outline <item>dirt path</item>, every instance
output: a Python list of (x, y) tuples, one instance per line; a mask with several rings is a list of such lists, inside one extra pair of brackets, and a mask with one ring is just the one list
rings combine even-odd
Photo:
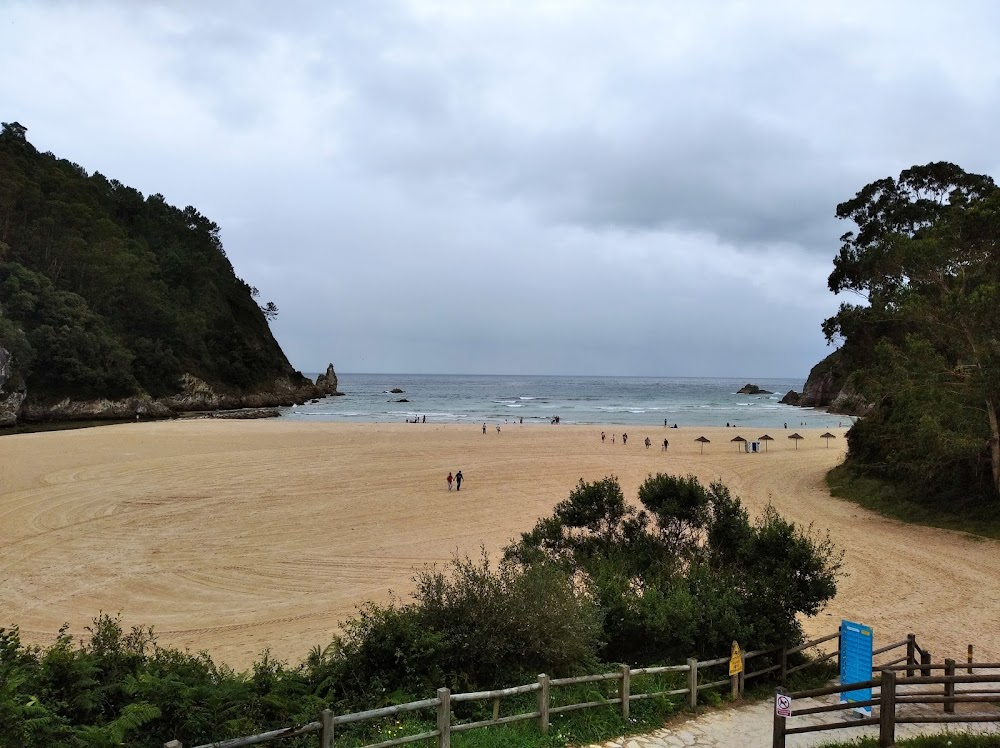
[[(621, 426), (602, 444), (599, 427), (506, 426), (500, 435), (469, 426), (203, 421), (127, 425), (2, 437), (0, 447), (0, 626), (20, 625), (26, 639), (48, 644), (64, 621), (78, 635), (98, 612), (122, 613), (124, 623), (153, 625), (162, 643), (203, 650), (237, 667), (245, 667), (264, 649), (296, 663), (315, 645), (326, 646), (340, 621), (365, 600), (386, 600), (390, 590), (406, 593), (414, 566), (447, 561), (454, 552), (496, 551), (567, 495), (576, 482), (617, 474), (628, 497), (651, 472), (693, 473), (706, 482), (721, 477), (755, 514), (770, 500), (788, 518), (826, 530), (846, 553), (848, 575), (834, 604), (806, 625), (807, 633), (827, 634), (843, 616), (873, 625), (879, 642), (889, 642), (913, 630), (936, 657), (963, 657), (966, 641), (977, 644), (977, 658), (1000, 658), (996, 634), (1000, 611), (1000, 555), (997, 542), (886, 520), (828, 496), (823, 477), (843, 456), (843, 433), (828, 446), (812, 431), (796, 450), (779, 430), (765, 455), (737, 452), (732, 436), (759, 437), (752, 429), (631, 429), (628, 446), (621, 445)], [(466, 478), (460, 493), (446, 491), (445, 475), (461, 468)], [(656, 444), (669, 437), (670, 451), (642, 447), (646, 434)], [(702, 455), (693, 439), (702, 433), (712, 440)]]

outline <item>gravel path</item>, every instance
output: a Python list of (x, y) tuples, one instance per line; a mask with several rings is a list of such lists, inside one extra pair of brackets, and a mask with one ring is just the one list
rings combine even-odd
[[(683, 746), (709, 746), (721, 748), (769, 748), (772, 744), (773, 718), (773, 702), (765, 701), (705, 712), (698, 716), (683, 717), (660, 729), (648, 734), (616, 739), (593, 745), (587, 748), (679, 748)], [(863, 726), (787, 736), (786, 743), (787, 748), (803, 748), (837, 741), (846, 742), (865, 736), (878, 736), (878, 726)], [(986, 732), (1000, 735), (1000, 723), (980, 723), (932, 724), (897, 724), (896, 740), (938, 732)], [(793, 717), (788, 722), (788, 727), (850, 721), (846, 711)], [(838, 703), (838, 694), (828, 696), (796, 700), (793, 706), (797, 709)], [(919, 713), (933, 715), (941, 715), (941, 705), (929, 706), (909, 706), (907, 714)], [(975, 707), (980, 714), (986, 712), (980, 705), (958, 705), (958, 711), (973, 712), (963, 706)], [(990, 705), (995, 716), (1000, 710)], [(898, 707), (897, 714), (902, 714), (903, 707)], [(876, 706), (872, 716), (879, 715)]]

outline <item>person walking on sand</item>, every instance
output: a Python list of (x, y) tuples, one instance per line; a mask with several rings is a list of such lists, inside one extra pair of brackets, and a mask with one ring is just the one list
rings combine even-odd
[(623, 433), (622, 437), (623, 441), (623, 445), (626, 445), (627, 447), (627, 437), (628, 439), (627, 433)]
[(486, 432), (486, 424), (484, 421), (482, 428), (482, 432), (485, 436)]
[(649, 437), (647, 436), (644, 441), (645, 447), (647, 449), (649, 449), (651, 445), (651, 441)]
[(601, 432), (601, 436), (602, 444), (605, 440), (606, 436), (604, 431)]
[(496, 430), (498, 434), (498, 436), (501, 432), (501, 427), (499, 423), (497, 423), (496, 426)]
[(667, 439), (664, 439), (663, 442), (662, 450), (660, 451), (667, 451), (669, 446), (669, 443)]
[(452, 474), (449, 470), (449, 472), (446, 479), (447, 483), (448, 491), (451, 491), (453, 486), (453, 481), (454, 479)]
[(463, 475), (460, 469), (455, 475), (456, 490), (459, 491), (463, 480)]

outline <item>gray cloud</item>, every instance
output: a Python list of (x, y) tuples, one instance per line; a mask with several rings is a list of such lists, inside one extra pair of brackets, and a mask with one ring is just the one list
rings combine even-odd
[(0, 35), (5, 65), (4, 120), (21, 120), (34, 144), (179, 204), (193, 204), (223, 227), (223, 238), (237, 271), (282, 309), (273, 329), (295, 365), (315, 371), (331, 359), (343, 370), (799, 376), (827, 352), (818, 324), (838, 306), (824, 284), (844, 226), (833, 218), (835, 207), (869, 181), (930, 160), (948, 159), (981, 173), (1000, 173), (992, 126), (1000, 112), (1000, 58), (996, 57), (1000, 12), (986, 0), (945, 7), (927, 2), (849, 2), (826, 6), (788, 1), (691, 5), (639, 1), (515, 4), (497, 2), (176, 2), (12, 3)]

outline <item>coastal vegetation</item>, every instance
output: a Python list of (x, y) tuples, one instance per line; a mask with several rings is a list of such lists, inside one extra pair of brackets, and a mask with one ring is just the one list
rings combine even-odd
[(17, 123), (3, 123), (0, 133), (0, 350), (0, 371), (9, 360), (6, 391), (26, 391), (29, 402), (43, 403), (57, 399), (120, 398), (139, 394), (160, 397), (177, 394), (187, 373), (224, 392), (250, 392), (283, 377), (296, 383), (303, 378), (293, 370), (267, 326), (278, 310), (272, 302), (258, 304), (258, 291), (237, 276), (222, 246), (219, 226), (191, 206), (179, 210), (158, 194), (144, 196), (137, 190), (48, 153), (39, 153), (26, 138), (26, 128)]
[[(325, 650), (315, 649), (299, 664), (291, 667), (264, 654), (248, 673), (237, 673), (207, 656), (159, 647), (151, 629), (124, 631), (118, 619), (102, 614), (79, 644), (65, 629), (47, 649), (24, 645), (17, 630), (0, 630), (0, 746), (158, 746), (174, 738), (191, 745), (312, 720), (326, 706), (343, 713), (425, 698), (441, 685), (457, 690), (491, 689), (533, 680), (540, 671), (560, 676), (614, 669), (602, 663), (621, 661), (636, 665), (683, 661), (692, 655), (725, 653), (734, 638), (747, 648), (796, 644), (802, 639), (796, 614), (814, 615), (835, 593), (841, 558), (826, 538), (815, 537), (768, 510), (755, 522), (721, 483), (704, 488), (693, 477), (650, 476), (638, 492), (642, 510), (626, 504), (615, 478), (579, 484), (550, 517), (510, 546), (501, 560), (457, 558), (447, 567), (419, 570), (412, 600), (365, 605)], [(630, 728), (609, 715), (557, 719), (555, 733), (523, 744), (552, 745), (599, 736), (602, 719), (617, 732)], [(640, 721), (679, 708), (674, 702), (650, 700), (634, 712)], [(375, 729), (407, 730), (405, 723)]]
[(851, 292), (860, 295), (862, 304), (842, 304), (837, 314), (823, 323), (827, 340), (843, 342), (837, 366), (850, 372), (846, 384), (868, 403), (867, 413), (848, 433), (847, 473), (881, 482), (936, 512), (963, 514), (1000, 504), (1000, 338), (996, 322), (1000, 317), (1000, 190), (989, 176), (968, 173), (953, 164), (941, 162), (907, 168), (897, 179), (883, 178), (864, 187), (854, 198), (837, 206), (837, 217), (854, 222), (858, 229), (845, 234), (828, 283), (834, 293)]

